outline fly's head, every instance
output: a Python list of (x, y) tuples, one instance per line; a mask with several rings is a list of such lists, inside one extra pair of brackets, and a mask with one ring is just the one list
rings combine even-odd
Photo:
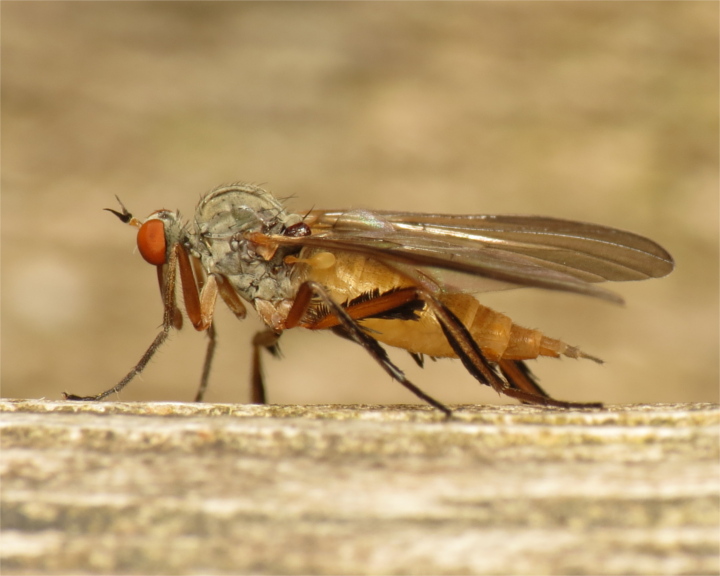
[(138, 249), (141, 255), (147, 262), (156, 266), (161, 266), (167, 263), (173, 245), (180, 243), (185, 243), (186, 239), (185, 229), (178, 213), (162, 209), (154, 212), (143, 221), (136, 218), (129, 212), (118, 198), (118, 202), (122, 210), (118, 211), (111, 209), (105, 209), (118, 217), (122, 222), (138, 228), (137, 241)]
[(217, 188), (202, 198), (196, 210), (195, 219), (196, 232), (193, 236), (193, 250), (201, 259), (206, 272), (220, 274), (227, 278), (242, 297), (251, 302), (257, 298), (273, 301), (281, 300), (291, 297), (293, 290), (291, 279), (291, 267), (284, 262), (284, 257), (298, 249), (279, 248), (256, 241), (258, 235), (269, 236), (280, 235), (303, 220), (301, 216), (287, 212), (279, 201), (270, 193), (258, 187), (246, 184), (235, 184)]

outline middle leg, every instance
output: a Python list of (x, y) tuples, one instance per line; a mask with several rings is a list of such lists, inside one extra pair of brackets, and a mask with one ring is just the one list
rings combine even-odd
[[(337, 321), (336, 327), (342, 329), (343, 335), (361, 345), (380, 365), (389, 375), (418, 397), (444, 413), (448, 417), (452, 416), (452, 411), (442, 403), (427, 394), (406, 378), (403, 371), (392, 362), (383, 347), (358, 324), (342, 306), (334, 301), (326, 289), (319, 283), (312, 281), (306, 281), (299, 289), (294, 303), (289, 313), (286, 328), (302, 325), (303, 318), (311, 307), (313, 297), (318, 298), (326, 306)], [(311, 328), (312, 324), (306, 326)]]

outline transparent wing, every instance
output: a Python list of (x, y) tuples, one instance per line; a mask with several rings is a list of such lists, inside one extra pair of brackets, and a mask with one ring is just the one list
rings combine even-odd
[(305, 219), (313, 235), (278, 241), (282, 243), (300, 244), (330, 251), (362, 253), (396, 267), (418, 278), (428, 277), (440, 285), (472, 292), (523, 286), (569, 291), (621, 302), (618, 296), (593, 284), (598, 282), (638, 280), (665, 276), (675, 265), (668, 252), (651, 240), (632, 233), (598, 225), (536, 216), (441, 215), (361, 210), (345, 211), (311, 211)]

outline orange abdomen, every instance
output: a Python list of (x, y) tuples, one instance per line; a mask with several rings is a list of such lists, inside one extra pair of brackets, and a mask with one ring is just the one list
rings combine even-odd
[[(466, 326), (488, 360), (496, 362), (502, 359), (511, 360), (533, 359), (542, 356), (557, 357), (561, 355), (572, 357), (589, 357), (576, 348), (544, 335), (540, 331), (526, 328), (514, 324), (508, 316), (481, 305), (473, 295), (459, 293), (442, 295), (438, 297), (460, 320)], [(437, 321), (429, 313), (424, 312), (418, 321), (379, 320), (373, 319), (364, 320), (361, 324), (373, 330), (373, 335), (376, 339), (389, 345), (406, 349), (411, 352), (436, 357), (456, 357)]]
[[(465, 293), (442, 293), (435, 296), (452, 311), (468, 329), (488, 360), (496, 362), (502, 359), (511, 360), (535, 359), (539, 356), (552, 356), (589, 357), (576, 348), (568, 345), (559, 340), (546, 337), (540, 331), (524, 328), (513, 323), (509, 317), (481, 305), (473, 295)], [(416, 283), (383, 264), (359, 255), (345, 255), (339, 259), (333, 259), (329, 266), (316, 266), (313, 259), (320, 252), (313, 250), (304, 250), (298, 262), (309, 264), (302, 277), (323, 283), (337, 302), (349, 301), (363, 293), (378, 289), (380, 293), (399, 288), (412, 286)], [(457, 357), (447, 340), (439, 324), (426, 307), (419, 315), (419, 320), (361, 319), (361, 325), (370, 330), (373, 337), (386, 344), (433, 357)]]

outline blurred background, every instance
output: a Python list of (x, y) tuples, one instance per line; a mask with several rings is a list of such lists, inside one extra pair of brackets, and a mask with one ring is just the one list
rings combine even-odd
[[(606, 360), (606, 364), (546, 359), (531, 363), (547, 390), (561, 400), (624, 402), (718, 401), (718, 3), (391, 3), (18, 2), (2, 4), (2, 396), (59, 399), (62, 391), (91, 395), (111, 387), (133, 367), (156, 334), (163, 315), (154, 271), (135, 251), (135, 232), (101, 209), (116, 206), (115, 194), (140, 218), (161, 207), (192, 214), (199, 196), (217, 185), (237, 181), (257, 183), (288, 199), (290, 209), (357, 207), (451, 213), (527, 213), (590, 221), (638, 232), (663, 244), (677, 260), (677, 270), (666, 279), (611, 286), (628, 301), (624, 308), (573, 295), (524, 290), (485, 295), (480, 299), (524, 325), (541, 329)], [(358, 346), (329, 334), (292, 330), (283, 337), (284, 360), (266, 359), (269, 400), (276, 403), (408, 403), (416, 399), (388, 377)], [(205, 349), (205, 336), (187, 328), (173, 336), (145, 372), (122, 393), (123, 400), (193, 400)], [(244, 402), (248, 397), (250, 338), (261, 327), (254, 315), (239, 323), (220, 304), (217, 316), (219, 347), (207, 401)], [(458, 361), (441, 360), (420, 370), (405, 352), (393, 349), (391, 355), (425, 391), (447, 403), (502, 403), (495, 393), (477, 384)]]

